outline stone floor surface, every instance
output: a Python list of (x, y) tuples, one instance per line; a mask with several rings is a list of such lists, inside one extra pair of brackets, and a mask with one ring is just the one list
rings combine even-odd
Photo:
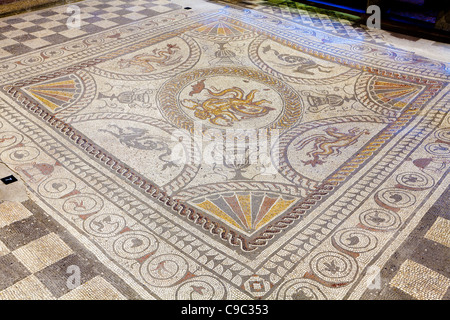
[(36, 300), (238, 300), (242, 299), (303, 300), (448, 300), (450, 296), (450, 194), (448, 173), (450, 162), (450, 60), (450, 46), (421, 39), (412, 42), (397, 35), (359, 25), (356, 17), (287, 1), (254, 1), (84, 0), (0, 18), (0, 179), (0, 300)]

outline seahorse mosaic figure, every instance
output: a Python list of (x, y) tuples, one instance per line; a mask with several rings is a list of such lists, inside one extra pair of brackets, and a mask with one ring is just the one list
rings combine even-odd
[(310, 59), (304, 57), (291, 55), (287, 54), (282, 54), (268, 45), (262, 48), (262, 52), (266, 54), (271, 50), (277, 58), (282, 61), (294, 67), (293, 72), (296, 72), (311, 75), (315, 74), (309, 69), (316, 69), (321, 72), (329, 73), (332, 67), (326, 67), (318, 64), (314, 61)]
[(181, 49), (175, 44), (167, 44), (167, 49), (159, 49), (157, 48), (152, 51), (153, 54), (142, 54), (136, 55), (130, 59), (119, 59), (119, 67), (122, 69), (128, 68), (132, 66), (136, 66), (140, 67), (143, 73), (149, 73), (157, 69), (153, 66), (156, 64), (164, 66), (172, 65), (180, 61), (182, 57), (176, 54)]
[(305, 165), (311, 165), (313, 168), (326, 162), (323, 160), (334, 154), (341, 155), (341, 149), (346, 148), (356, 143), (363, 134), (369, 134), (369, 131), (365, 129), (361, 130), (355, 127), (351, 129), (346, 133), (339, 132), (337, 128), (332, 127), (325, 129), (325, 134), (316, 134), (300, 141), (295, 144), (296, 150), (300, 150), (309, 144), (313, 144), (312, 150), (307, 153), (307, 156), (312, 157), (312, 160), (302, 161)]
[(169, 158), (172, 152), (169, 146), (161, 137), (149, 135), (147, 130), (136, 128), (129, 127), (126, 129), (130, 132), (125, 132), (123, 129), (116, 125), (109, 125), (109, 127), (117, 129), (117, 133), (110, 130), (104, 129), (99, 129), (100, 132), (105, 132), (110, 134), (119, 139), (119, 142), (131, 148), (143, 150), (161, 151), (165, 153), (160, 154), (158, 158), (165, 163), (164, 164), (161, 170), (165, 170), (166, 168), (176, 166), (176, 164), (166, 159)]
[(194, 114), (199, 119), (204, 120), (208, 119), (213, 124), (221, 126), (232, 126), (234, 122), (246, 119), (261, 117), (266, 115), (271, 111), (276, 109), (262, 105), (272, 103), (264, 99), (258, 101), (254, 101), (256, 93), (260, 91), (255, 89), (250, 91), (246, 96), (241, 88), (234, 86), (230, 88), (222, 90), (218, 90), (214, 88), (215, 92), (205, 87), (204, 80), (202, 80), (192, 86), (193, 90), (188, 94), (192, 96), (206, 90), (211, 97), (203, 101), (195, 101), (191, 99), (184, 99), (182, 103), (184, 107), (195, 111)]

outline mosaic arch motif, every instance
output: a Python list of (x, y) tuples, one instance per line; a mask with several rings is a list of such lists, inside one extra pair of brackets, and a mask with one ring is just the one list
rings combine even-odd
[[(423, 213), (423, 208), (442, 188), (448, 163), (448, 81), (448, 74), (442, 70), (408, 66), (390, 56), (379, 58), (369, 50), (357, 54), (337, 41), (344, 40), (333, 33), (318, 32), (288, 21), (276, 14), (231, 9), (222, 11), (170, 13), (159, 19), (147, 19), (148, 24), (129, 30), (126, 37), (115, 37), (111, 32), (97, 35), (88, 49), (76, 51), (77, 61), (67, 57), (20, 67), (21, 78), (16, 79), (8, 72), (0, 74), (2, 86), (0, 101), (0, 158), (9, 165), (20, 167), (28, 173), (22, 175), (31, 190), (69, 230), (77, 230), (88, 239), (94, 250), (99, 250), (137, 286), (143, 296), (164, 299), (210, 297), (227, 298), (344, 298), (365, 290), (365, 270), (408, 235), (408, 231)], [(158, 148), (164, 155), (165, 149), (150, 139), (162, 130), (190, 129), (202, 110), (214, 115), (201, 120), (207, 128), (278, 128), (282, 130), (281, 151), (292, 152), (275, 174), (265, 177), (232, 168), (233, 175), (216, 174), (212, 168), (182, 168), (152, 180), (151, 175), (160, 173), (148, 159)], [(137, 108), (121, 112), (97, 99), (81, 109), (66, 107), (57, 118), (44, 103), (37, 101), (24, 89), (74, 75), (80, 77), (82, 72), (89, 73), (97, 85), (107, 82), (122, 92), (129, 92), (123, 86), (148, 89), (142, 103), (152, 103), (157, 109)], [(230, 39), (226, 46), (230, 50), (243, 43), (239, 65), (210, 66), (215, 52), (191, 51), (196, 60), (185, 69), (175, 67), (160, 74), (155, 70), (136, 75), (125, 68), (119, 78), (114, 65), (100, 70), (108, 61), (116, 64), (121, 58), (132, 59), (149, 47), (151, 56), (167, 50), (174, 39), (193, 39), (200, 49), (219, 39)], [(368, 103), (366, 108), (307, 113), (300, 93), (312, 89), (321, 92), (340, 86), (343, 78), (349, 86), (348, 96)], [(255, 63), (249, 45), (258, 39), (271, 40), (258, 49), (261, 55), (264, 48), (273, 61), (307, 63), (299, 57), (317, 62), (317, 67), (302, 69), (301, 76), (290, 79)], [(300, 163), (304, 168), (287, 165), (295, 156), (304, 161), (314, 161), (314, 152), (305, 149), (323, 146), (319, 139), (295, 150), (312, 133), (328, 138), (338, 134), (349, 137), (365, 131), (355, 143), (339, 146), (337, 140), (331, 141), (331, 155), (318, 157), (315, 165)], [(204, 29), (205, 37), (193, 33), (219, 19), (231, 27), (248, 31), (221, 37)], [(314, 175), (311, 168), (330, 168), (326, 175)], [(367, 41), (366, 46), (383, 50), (383, 45)], [(163, 142), (176, 143), (168, 133)], [(100, 129), (109, 130), (101, 135), (90, 135)], [(233, 105), (231, 101), (247, 102), (247, 106)], [(322, 75), (317, 82), (309, 72)], [(253, 41), (241, 41), (243, 34)], [(26, 116), (16, 108), (30, 111)]]
[(207, 25), (203, 26), (193, 31), (195, 33), (196, 33), (207, 36), (218, 36), (229, 37), (240, 36), (244, 33), (246, 33), (246, 30), (242, 28), (229, 24), (223, 21), (218, 21)]
[(96, 90), (96, 85), (90, 74), (83, 71), (73, 74), (60, 77), (30, 85), (23, 88), (24, 93), (38, 103), (44, 106), (47, 110), (54, 114), (72, 113), (80, 110), (87, 106), (94, 98)]
[(373, 93), (374, 98), (375, 98), (382, 103), (391, 103), (392, 108), (400, 110), (408, 104), (411, 100), (421, 89), (414, 85), (396, 82), (380, 79), (373, 79), (369, 85), (370, 89)]
[(214, 20), (211, 22), (207, 22), (201, 26), (189, 32), (190, 35), (197, 38), (200, 38), (212, 41), (219, 41), (244, 40), (249, 38), (253, 36), (254, 32), (246, 28), (219, 18)]
[(366, 74), (362, 74), (359, 78), (355, 90), (357, 99), (366, 107), (378, 113), (390, 116), (395, 116), (413, 101), (424, 88), (422, 84), (410, 83), (379, 76), (373, 76)]
[(253, 193), (247, 192), (238, 192), (234, 193), (229, 193), (213, 195), (192, 201), (194, 205), (225, 221), (240, 232), (250, 235), (264, 226), (286, 210), (298, 199), (293, 197), (288, 197), (272, 193), (265, 193), (257, 192)]
[(40, 103), (53, 112), (57, 112), (68, 107), (74, 103), (80, 98), (82, 91), (82, 84), (80, 79), (73, 75), (69, 75), (63, 77), (34, 85), (24, 88), (24, 91), (30, 95)]

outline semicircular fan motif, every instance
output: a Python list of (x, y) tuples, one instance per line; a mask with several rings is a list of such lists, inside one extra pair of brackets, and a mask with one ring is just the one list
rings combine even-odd
[(77, 77), (73, 75), (69, 75), (63, 77), (57, 78), (29, 86), (24, 88), (24, 92), (35, 99), (39, 103), (54, 112), (56, 112), (69, 106), (78, 100), (81, 95), (83, 86), (81, 80)]
[(424, 88), (421, 86), (402, 82), (391, 79), (375, 77), (369, 82), (369, 91), (371, 95), (378, 103), (383, 104), (387, 104), (392, 108), (396, 110), (401, 110), (416, 97), (416, 95)]
[(213, 22), (205, 24), (191, 31), (190, 33), (192, 36), (204, 38), (214, 41), (228, 41), (234, 39), (234, 40), (246, 38), (254, 33), (253, 32), (239, 26), (219, 19)]
[(247, 30), (229, 24), (222, 21), (218, 21), (218, 22), (207, 25), (201, 27), (196, 29), (197, 32), (210, 35), (227, 36), (233, 36), (240, 35)]
[(248, 233), (252, 233), (262, 227), (288, 209), (292, 204), (298, 200), (297, 198), (271, 193), (257, 192), (233, 192), (210, 196), (196, 200), (194, 204), (215, 217), (220, 219), (237, 228)]

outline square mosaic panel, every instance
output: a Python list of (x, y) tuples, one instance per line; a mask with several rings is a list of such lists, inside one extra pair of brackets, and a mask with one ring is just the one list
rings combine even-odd
[[(290, 20), (271, 12), (224, 8), (197, 10), (174, 10), (119, 27), (97, 32), (41, 50), (36, 50), (17, 59), (3, 59), (0, 76), (3, 91), (0, 102), (4, 121), (0, 126), (0, 157), (5, 163), (14, 164), (36, 195), (54, 209), (66, 225), (81, 231), (96, 248), (101, 248), (111, 260), (140, 283), (145, 293), (166, 299), (207, 296), (211, 298), (344, 298), (366, 285), (366, 269), (390, 246), (398, 245), (435, 195), (439, 195), (448, 183), (446, 172), (450, 150), (448, 66), (372, 41), (334, 33), (336, 26), (329, 30)], [(250, 141), (239, 158), (220, 153), (230, 151), (217, 142), (231, 133), (244, 140), (270, 141), (268, 158), (251, 161), (263, 143), (252, 149)], [(133, 1), (133, 7), (126, 5), (123, 10), (138, 12), (141, 6)], [(14, 130), (13, 122), (17, 129), (27, 128), (27, 136)], [(215, 159), (212, 163), (204, 160), (207, 155)], [(192, 292), (193, 285), (205, 290)]]

